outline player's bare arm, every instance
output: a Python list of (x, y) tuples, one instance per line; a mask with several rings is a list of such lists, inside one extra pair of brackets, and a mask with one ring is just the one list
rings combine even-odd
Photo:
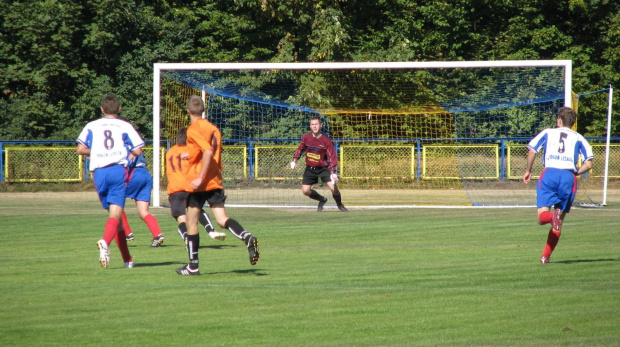
[(77, 154), (80, 155), (90, 156), (90, 149), (84, 145), (80, 143), (78, 143), (77, 148)]
[(526, 185), (530, 182), (531, 178), (531, 172), (534, 162), (537, 152), (531, 149), (530, 149), (528, 153), (527, 160), (526, 169), (523, 177), (523, 181)]

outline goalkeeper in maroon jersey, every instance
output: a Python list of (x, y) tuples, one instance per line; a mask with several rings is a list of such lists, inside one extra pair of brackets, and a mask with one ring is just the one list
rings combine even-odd
[(328, 136), (320, 132), (322, 125), (319, 117), (314, 117), (310, 119), (310, 126), (311, 132), (302, 136), (301, 142), (296, 151), (290, 164), (291, 169), (294, 169), (299, 158), (305, 151), (306, 157), (306, 168), (303, 175), (302, 186), (302, 190), (303, 194), (319, 202), (317, 212), (321, 212), (328, 199), (312, 189), (312, 186), (318, 182), (319, 178), (327, 185), (330, 190), (339, 210), (343, 212), (349, 212), (347, 208), (342, 204), (340, 191), (337, 186), (338, 179), (337, 172), (338, 161), (334, 145)]

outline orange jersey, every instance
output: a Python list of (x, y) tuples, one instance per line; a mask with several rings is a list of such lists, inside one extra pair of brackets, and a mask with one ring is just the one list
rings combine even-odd
[(178, 192), (185, 191), (187, 185), (186, 180), (187, 173), (189, 169), (189, 161), (186, 159), (181, 159), (181, 157), (184, 153), (188, 153), (188, 147), (184, 146), (175, 145), (167, 151), (165, 156), (166, 164), (166, 174), (168, 183), (167, 187), (168, 195)]
[[(189, 162), (190, 166), (186, 179), (186, 191), (190, 192), (203, 191), (208, 191), (218, 189), (223, 189), (221, 151), (221, 133), (217, 127), (205, 119), (200, 119), (191, 124), (187, 130), (187, 146), (189, 150)], [(205, 177), (200, 187), (193, 189), (190, 186), (190, 182), (198, 177), (202, 164), (204, 150), (212, 150), (213, 154)]]

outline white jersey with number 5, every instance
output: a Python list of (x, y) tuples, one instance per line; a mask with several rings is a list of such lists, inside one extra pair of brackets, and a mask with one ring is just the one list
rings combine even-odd
[(127, 155), (132, 149), (144, 146), (144, 141), (129, 122), (117, 118), (109, 117), (105, 117), (88, 123), (84, 128), (77, 139), (78, 142), (90, 149), (90, 158), (89, 171), (115, 164), (120, 164), (125, 165), (127, 162)]
[(591, 147), (582, 135), (566, 127), (560, 128), (549, 128), (542, 131), (528, 143), (528, 147), (538, 153), (543, 148), (543, 153), (542, 160), (545, 168), (552, 168), (565, 169), (577, 172), (577, 167), (580, 157), (584, 161), (594, 158)]

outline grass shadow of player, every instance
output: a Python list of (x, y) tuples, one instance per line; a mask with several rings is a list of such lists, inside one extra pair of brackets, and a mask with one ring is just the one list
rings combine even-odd
[(606, 258), (602, 259), (587, 259), (571, 260), (567, 260), (555, 261), (555, 263), (565, 264), (584, 263), (604, 262), (615, 262), (620, 261), (620, 259)]

